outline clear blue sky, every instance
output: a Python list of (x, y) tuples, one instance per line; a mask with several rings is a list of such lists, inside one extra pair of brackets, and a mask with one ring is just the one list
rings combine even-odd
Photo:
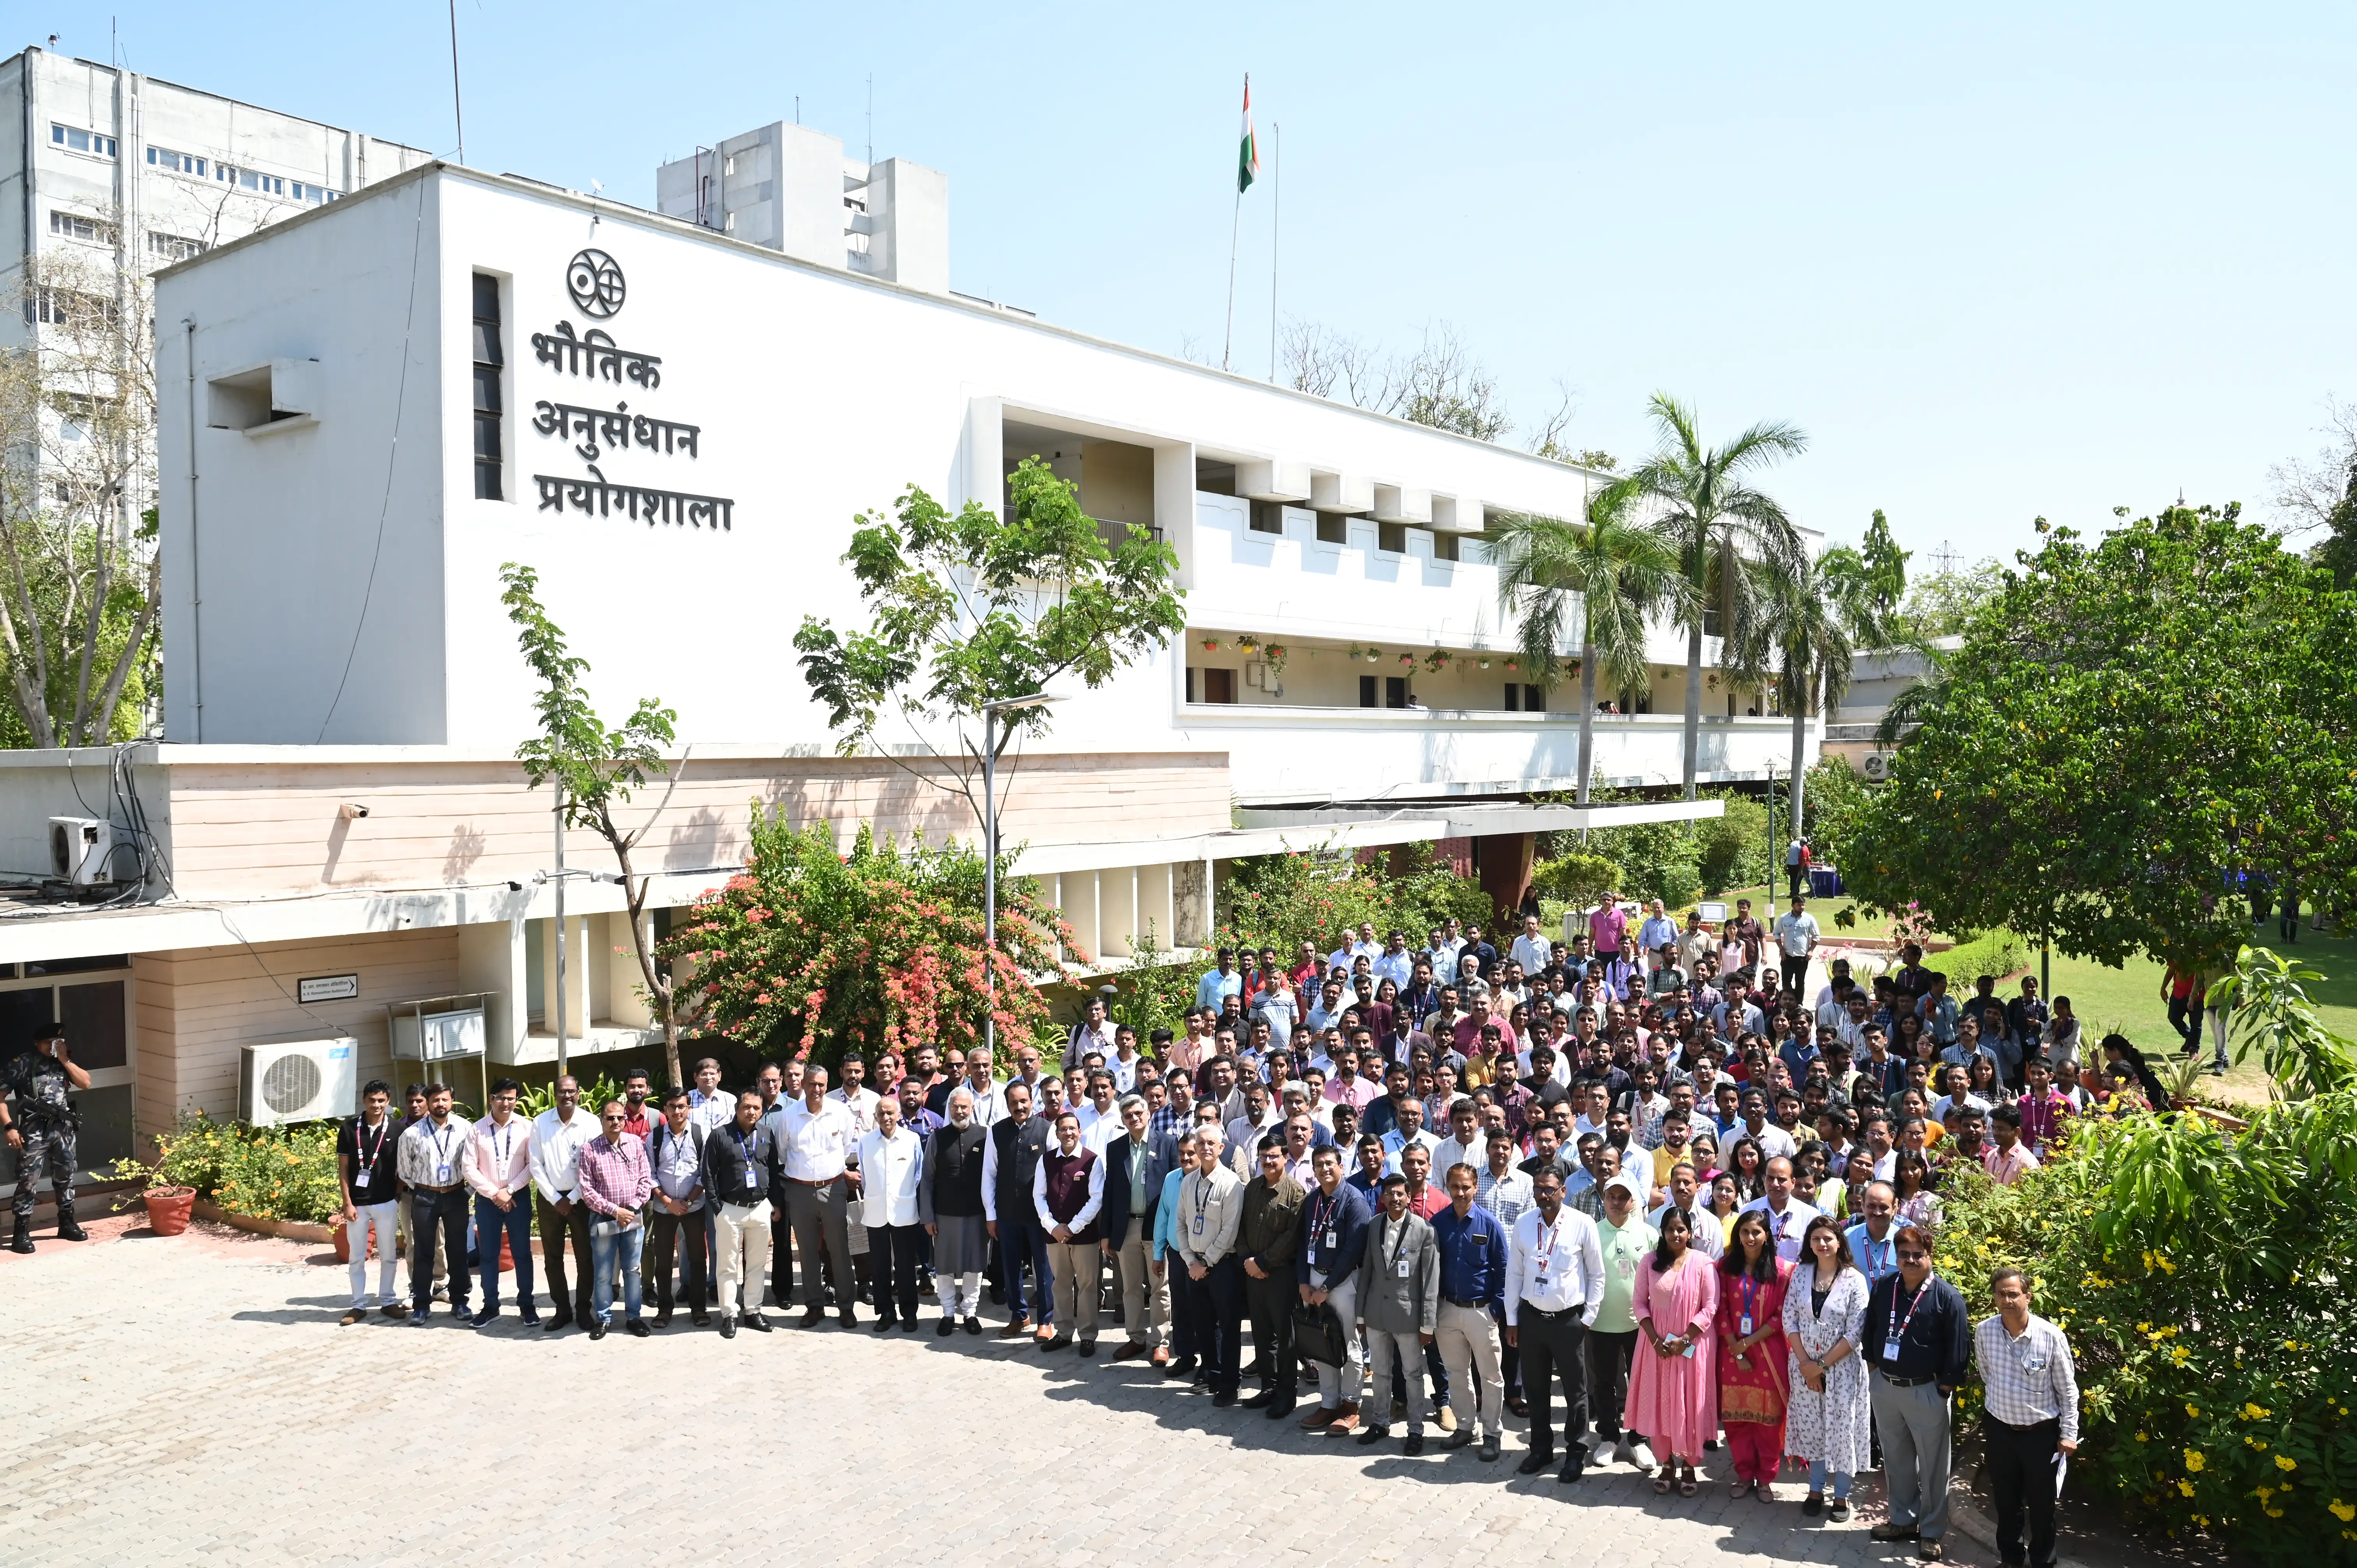
[[(1455, 324), (1528, 421), (1551, 407), (1557, 376), (1580, 393), (1571, 440), (1629, 456), (1645, 448), (1642, 400), (1659, 387), (1695, 402), (1711, 432), (1781, 416), (1814, 440), (1771, 484), (1804, 522), (1852, 538), (1879, 505), (1910, 547), (2004, 554), (2031, 541), (2033, 515), (2093, 528), (2183, 493), (2263, 509), (2269, 463), (2314, 448), (2325, 395), (2357, 396), (2357, 316), (2352, 309), (2357, 10), (2335, 5), (1880, 5), (1115, 6), (537, 5), (458, 0), (468, 160), (651, 205), (657, 161), (794, 112), (860, 149), (872, 72), (875, 147), (950, 175), (953, 286), (1023, 305), (1060, 324), (1164, 350), (1221, 345), (1240, 78), (1252, 71), (1265, 178), (1245, 199), (1237, 317), (1239, 368), (1267, 373), (1273, 125), (1283, 124), (1282, 309), (1401, 349), (1438, 321)], [(129, 2), (119, 16), (133, 69), (447, 153), (454, 149), (447, 14), (439, 5), (248, 5), (232, 27), (201, 8)], [(102, 10), (22, 11), (26, 42), (58, 29), (65, 52), (108, 58)]]

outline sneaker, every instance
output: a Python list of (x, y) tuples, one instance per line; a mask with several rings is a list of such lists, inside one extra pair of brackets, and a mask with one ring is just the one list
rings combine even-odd
[(1357, 1436), (1357, 1443), (1362, 1446), (1372, 1446), (1385, 1440), (1389, 1434), (1389, 1427), (1385, 1425), (1369, 1425), (1361, 1430)]
[(955, 1331), (956, 1323), (951, 1316), (944, 1315), (938, 1322), (935, 1332), (937, 1337), (946, 1337)]
[(1802, 1510), (1804, 1517), (1814, 1518), (1822, 1516), (1824, 1509), (1824, 1498), (1823, 1493), (1818, 1491), (1811, 1491), (1804, 1497)]
[(1640, 1442), (1629, 1446), (1629, 1462), (1642, 1471), (1650, 1472), (1659, 1467), (1655, 1457), (1648, 1444)]
[(479, 1329), (486, 1326), (498, 1319), (497, 1308), (487, 1306), (474, 1313), (468, 1320), (471, 1326)]
[(1404, 1445), (1404, 1455), (1410, 1456), (1420, 1455), (1424, 1451), (1426, 1441), (1425, 1434), (1420, 1431), (1413, 1431), (1408, 1436)]
[(1826, 1517), (1831, 1523), (1846, 1523), (1851, 1516), (1850, 1504), (1846, 1498), (1836, 1498), (1831, 1504), (1827, 1510)]
[(1480, 1457), (1485, 1462), (1495, 1462), (1501, 1457), (1501, 1443), (1500, 1434), (1491, 1433), (1482, 1439)]
[(423, 1310), (414, 1310), (410, 1314), (409, 1320), (411, 1326), (425, 1326), (428, 1320), (428, 1314)]

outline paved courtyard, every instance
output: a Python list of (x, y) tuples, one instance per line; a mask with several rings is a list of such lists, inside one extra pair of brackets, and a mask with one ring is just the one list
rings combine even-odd
[[(1867, 1541), (1872, 1512), (1836, 1529), (1711, 1487), (1695, 1499), (1659, 1498), (1625, 1466), (1571, 1487), (1514, 1474), (1519, 1432), (1497, 1465), (1436, 1448), (1418, 1459), (1306, 1437), (1246, 1410), (1219, 1411), (1133, 1363), (1116, 1367), (968, 1337), (918, 1335), (790, 1329), (728, 1341), (684, 1324), (650, 1340), (528, 1332), (511, 1319), (476, 1334), (437, 1311), (429, 1328), (337, 1326), (346, 1278), (324, 1250), (203, 1228), (159, 1240), (124, 1219), (93, 1227), (108, 1239), (0, 1262), (16, 1370), (0, 1455), (13, 1482), (0, 1504), (0, 1562), (47, 1564), (479, 1563), (854, 1564), (944, 1562), (1045, 1568), (1172, 1561), (1183, 1541), (1190, 1563), (1598, 1565), (1912, 1562)], [(1951, 1561), (1986, 1565), (1994, 1554), (1953, 1530)]]

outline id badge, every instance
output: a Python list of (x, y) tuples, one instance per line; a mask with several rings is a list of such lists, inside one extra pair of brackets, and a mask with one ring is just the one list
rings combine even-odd
[(437, 1165), (437, 1175), (436, 1185), (447, 1186), (451, 1185), (452, 1176), (452, 1166), (447, 1164)]
[(1324, 1232), (1323, 1247), (1330, 1251), (1339, 1246), (1337, 1230), (1329, 1229)]
[(1738, 1332), (1741, 1337), (1749, 1337), (1754, 1331), (1754, 1318), (1749, 1314), (1745, 1314), (1740, 1316)]
[(365, 1168), (355, 1173), (351, 1184), (356, 1190), (365, 1190), (370, 1187), (372, 1172)]
[(748, 1191), (759, 1190), (761, 1185), (756, 1165), (748, 1163), (744, 1168), (744, 1185)]
[(1537, 1266), (1534, 1275), (1534, 1283), (1542, 1287), (1545, 1284), (1548, 1277), (1547, 1265), (1543, 1262)]
[(1193, 1221), (1193, 1232), (1199, 1236), (1204, 1234), (1206, 1227), (1206, 1217), (1202, 1215), (1196, 1215)]
[(1397, 1262), (1395, 1271), (1397, 1278), (1404, 1280), (1410, 1278), (1411, 1271), (1411, 1260), (1402, 1256)]
[(1901, 1341), (1895, 1337), (1887, 1340), (1884, 1348), (1883, 1358), (1886, 1361), (1894, 1363), (1900, 1359), (1901, 1352)]

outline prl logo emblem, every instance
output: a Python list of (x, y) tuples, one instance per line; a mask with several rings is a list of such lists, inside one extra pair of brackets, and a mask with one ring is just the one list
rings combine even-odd
[(583, 249), (573, 257), (566, 270), (566, 285), (572, 301), (583, 314), (595, 319), (609, 319), (618, 314), (625, 302), (627, 288), (624, 275), (617, 262), (606, 252), (597, 249)]

